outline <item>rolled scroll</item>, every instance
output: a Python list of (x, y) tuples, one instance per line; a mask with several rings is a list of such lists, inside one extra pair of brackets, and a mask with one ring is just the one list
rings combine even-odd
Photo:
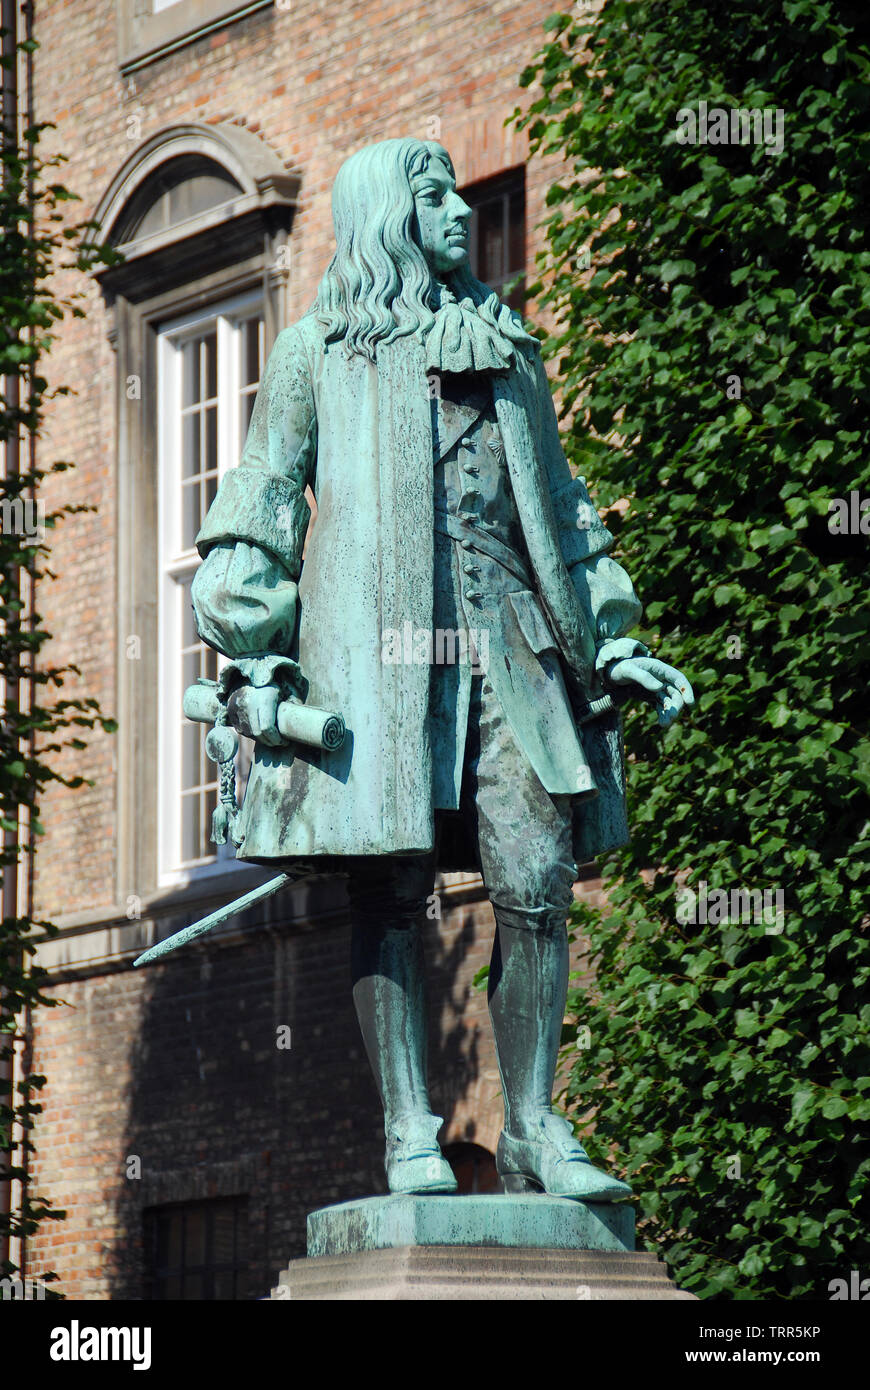
[[(278, 730), (288, 742), (298, 742), (308, 746), (333, 751), (341, 747), (346, 733), (345, 721), (340, 714), (315, 708), (292, 700), (284, 700), (278, 705), (276, 719)], [(183, 698), (183, 708), (186, 718), (196, 722), (214, 723), (220, 708), (216, 684), (203, 682), (186, 688)], [(227, 704), (227, 725), (237, 727), (233, 700), (231, 696)]]
[(309, 746), (320, 747), (334, 752), (342, 745), (346, 730), (344, 719), (340, 714), (321, 710), (286, 699), (278, 705), (276, 720), (279, 731), (288, 741), (297, 741)]

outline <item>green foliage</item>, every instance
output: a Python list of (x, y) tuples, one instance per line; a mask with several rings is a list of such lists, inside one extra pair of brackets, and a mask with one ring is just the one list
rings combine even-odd
[[(529, 127), (533, 152), (564, 155), (572, 172), (550, 190), (542, 300), (559, 323), (545, 344), (564, 383), (565, 445), (619, 536), (619, 552), (645, 603), (643, 641), (693, 680), (696, 710), (663, 732), (644, 705), (626, 718), (633, 844), (603, 863), (611, 910), (578, 910), (575, 924), (588, 938), (598, 982), (592, 992), (571, 991), (569, 1106), (580, 1121), (595, 1113), (591, 1151), (634, 1181), (645, 1236), (665, 1255), (680, 1286), (707, 1298), (829, 1298), (828, 1281), (868, 1265), (866, 1214), (858, 1206), (870, 1172), (870, 1026), (867, 885), (870, 881), (867, 536), (829, 530), (830, 499), (870, 498), (870, 245), (870, 15), (863, 4), (815, 0), (734, 0), (726, 9), (679, 0), (608, 0), (599, 17), (553, 16), (550, 42), (521, 79), (543, 90), (518, 122)], [(677, 111), (714, 107), (779, 108), (785, 117), (782, 152), (757, 144), (679, 144)], [(703, 882), (712, 888), (782, 890), (783, 923), (677, 921), (677, 890)], [(591, 275), (577, 268), (583, 247), (591, 248)]]
[[(0, 440), (6, 448), (6, 466), (0, 484), (0, 675), (4, 699), (0, 727), (0, 827), (5, 833), (0, 854), (2, 877), (18, 859), (20, 873), (26, 873), (28, 848), (20, 808), (28, 808), (31, 841), (45, 832), (39, 818), (39, 797), (52, 781), (73, 788), (86, 784), (82, 776), (65, 776), (47, 760), (64, 747), (85, 748), (75, 730), (115, 730), (115, 723), (101, 715), (97, 700), (59, 697), (66, 676), (79, 668), (38, 662), (49, 635), (37, 611), (27, 603), (27, 589), (50, 572), (43, 563), (49, 552), (45, 537), (64, 515), (89, 508), (68, 505), (44, 514), (38, 489), (45, 476), (74, 466), (66, 460), (41, 467), (29, 445), (39, 434), (45, 399), (70, 392), (65, 386), (51, 392), (38, 367), (67, 311), (81, 318), (80, 292), (59, 300), (49, 282), (54, 271), (72, 268), (85, 271), (98, 261), (116, 262), (119, 253), (99, 250), (86, 240), (91, 221), (67, 227), (58, 205), (76, 197), (60, 184), (47, 181), (46, 171), (64, 161), (62, 155), (43, 161), (36, 152), (40, 134), (51, 123), (43, 122), (3, 139), (0, 174)], [(21, 1180), (23, 1193), (21, 1206), (8, 1217), (0, 1211), (0, 1236), (32, 1236), (42, 1220), (66, 1215), (33, 1194), (25, 1156), (34, 1149), (30, 1135), (41, 1108), (36, 1099), (47, 1078), (32, 1072), (25, 1052), (15, 1095), (0, 1079), (0, 1181)], [(0, 1059), (11, 1060), (18, 1026), (28, 1010), (57, 1003), (41, 992), (47, 973), (32, 963), (35, 937), (55, 934), (52, 923), (7, 914), (0, 921)], [(0, 1277), (16, 1273), (14, 1262), (2, 1261)], [(18, 468), (9, 442), (19, 439)], [(17, 46), (27, 54), (37, 45), (27, 40)], [(14, 1143), (14, 1125), (23, 1137)]]

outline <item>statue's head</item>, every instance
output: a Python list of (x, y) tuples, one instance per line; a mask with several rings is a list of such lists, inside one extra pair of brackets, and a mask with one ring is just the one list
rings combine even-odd
[(448, 153), (439, 143), (398, 137), (370, 145), (350, 156), (340, 167), (333, 186), (332, 205), (337, 249), (323, 278), (312, 310), (327, 327), (327, 341), (344, 340), (347, 350), (374, 359), (377, 344), (430, 327), (442, 284), (460, 298), (470, 298), (485, 318), (504, 329), (504, 317), (513, 317), (493, 292), (472, 276), (468, 261), (468, 226), (472, 211), (456, 191), (454, 169)]
[(387, 140), (358, 151), (342, 163), (331, 194), (338, 255), (350, 256), (355, 242), (377, 257), (385, 253), (405, 275), (416, 273), (425, 279), (426, 266), (420, 264), (421, 253), (430, 271), (437, 276), (446, 276), (467, 262), (470, 210), (455, 190), (455, 172), (448, 152), (438, 143), (405, 138)]

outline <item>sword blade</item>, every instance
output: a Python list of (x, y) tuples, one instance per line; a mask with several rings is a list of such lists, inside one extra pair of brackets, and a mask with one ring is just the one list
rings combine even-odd
[(258, 902), (274, 894), (291, 881), (291, 875), (284, 873), (270, 880), (220, 908), (202, 920), (183, 929), (155, 945), (134, 960), (134, 967), (149, 963), (190, 942), (223, 922)]

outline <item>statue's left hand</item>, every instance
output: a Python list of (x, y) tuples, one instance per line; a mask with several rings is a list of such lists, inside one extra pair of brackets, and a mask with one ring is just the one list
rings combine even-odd
[(655, 658), (638, 656), (617, 661), (608, 669), (607, 678), (610, 682), (618, 685), (637, 684), (648, 694), (651, 701), (657, 707), (659, 723), (666, 727), (677, 719), (684, 707), (694, 704), (694, 695), (688, 679), (677, 669)]

